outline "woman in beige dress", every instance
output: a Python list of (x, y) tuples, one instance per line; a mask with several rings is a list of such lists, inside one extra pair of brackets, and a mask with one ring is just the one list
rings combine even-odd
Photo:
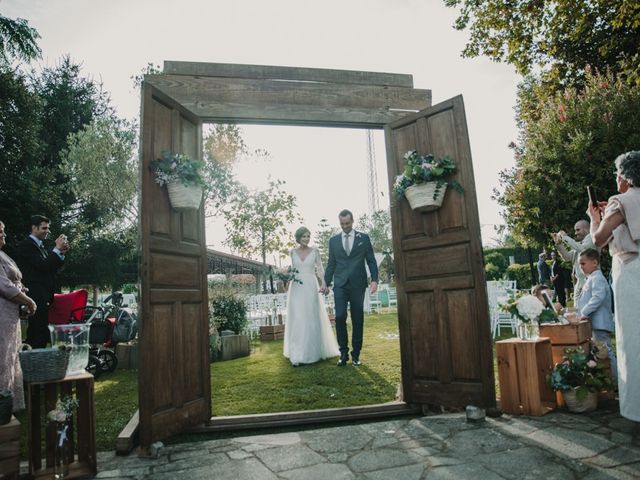
[(612, 271), (615, 313), (615, 323), (618, 366), (618, 384), (621, 415), (635, 422), (634, 433), (634, 442), (640, 441), (640, 296), (638, 290), (640, 277), (640, 151), (632, 151), (621, 155), (615, 159), (617, 188), (620, 194), (613, 196), (606, 202), (601, 202), (596, 206), (590, 204), (588, 213), (591, 218), (591, 235), (596, 246), (601, 247), (608, 244), (612, 260)]
[[(0, 250), (0, 390), (8, 389), (13, 392), (13, 411), (25, 409), (22, 375), (18, 355), (21, 342), (21, 333), (19, 313), (19, 306), (24, 305), (29, 316), (36, 312), (36, 303), (24, 293), (24, 288), (21, 283), (21, 273), (13, 260)], [(0, 249), (4, 248), (6, 235), (4, 223), (0, 221)]]

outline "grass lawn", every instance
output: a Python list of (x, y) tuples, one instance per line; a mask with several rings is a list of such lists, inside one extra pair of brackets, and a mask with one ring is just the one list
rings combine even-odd
[(350, 364), (339, 369), (336, 365), (337, 358), (294, 368), (283, 355), (283, 340), (255, 344), (251, 356), (212, 364), (213, 415), (218, 416), (318, 409), (364, 405), (388, 402), (396, 399), (401, 373), (397, 318), (394, 314), (367, 315), (365, 319), (363, 348), (361, 354), (362, 366), (354, 367)]
[[(398, 330), (396, 314), (366, 315), (365, 320), (363, 349), (361, 354), (362, 366), (356, 367), (349, 365), (339, 368), (335, 365), (337, 358), (294, 368), (282, 354), (283, 341), (255, 342), (250, 356), (230, 361), (211, 363), (212, 410), (214, 416), (268, 413), (354, 406), (381, 403), (396, 400), (401, 376)], [(118, 370), (114, 373), (102, 375), (95, 385), (97, 451), (114, 450), (117, 436), (138, 408), (137, 377), (138, 372), (134, 370)], [(16, 416), (23, 425), (21, 442), (22, 458), (26, 460), (27, 430), (27, 414), (23, 412)], [(510, 331), (497, 340), (511, 337)], [(497, 371), (496, 376), (496, 391), (499, 395)]]

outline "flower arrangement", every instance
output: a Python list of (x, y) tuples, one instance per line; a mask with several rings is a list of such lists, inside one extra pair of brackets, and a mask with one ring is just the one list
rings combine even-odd
[(55, 409), (48, 412), (47, 417), (49, 421), (61, 423), (67, 422), (72, 415), (74, 410), (78, 405), (78, 400), (73, 398), (69, 396), (64, 396), (57, 400)]
[(598, 363), (592, 352), (586, 353), (581, 348), (567, 348), (564, 353), (562, 362), (556, 363), (548, 377), (548, 382), (553, 389), (563, 391), (576, 390), (576, 395), (578, 399), (583, 399), (587, 396), (588, 392), (597, 392), (613, 385), (611, 378), (604, 365)]
[(304, 283), (296, 276), (299, 272), (299, 270), (295, 268), (290, 266), (290, 267), (283, 269), (278, 270), (276, 273), (279, 280), (286, 284), (291, 282), (295, 282), (300, 284)]
[(528, 323), (533, 321), (537, 321), (544, 310), (544, 307), (540, 301), (533, 295), (521, 295), (515, 294), (510, 297), (508, 302), (500, 305), (502, 310), (509, 313), (517, 318), (524, 323)]
[(431, 154), (424, 155), (420, 155), (414, 150), (410, 150), (403, 156), (406, 163), (403, 173), (395, 177), (393, 189), (394, 193), (399, 197), (404, 196), (407, 189), (411, 186), (434, 181), (436, 182), (436, 188), (433, 197), (435, 201), (443, 185), (447, 185), (453, 188), (460, 193), (464, 191), (460, 183), (454, 180), (445, 180), (455, 174), (457, 169), (455, 164), (447, 155), (437, 159)]
[(152, 160), (149, 166), (156, 176), (155, 182), (161, 186), (173, 183), (180, 183), (186, 186), (204, 186), (204, 181), (200, 172), (204, 166), (203, 162), (190, 158), (187, 154), (174, 153), (167, 151), (163, 151), (160, 159)]

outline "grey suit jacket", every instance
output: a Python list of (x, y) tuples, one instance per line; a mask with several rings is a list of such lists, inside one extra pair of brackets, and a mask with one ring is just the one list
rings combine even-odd
[(591, 319), (593, 329), (601, 330), (605, 330), (610, 332), (614, 331), (614, 324), (612, 312), (611, 287), (600, 270), (594, 270), (587, 278), (577, 302), (577, 308), (581, 315)]

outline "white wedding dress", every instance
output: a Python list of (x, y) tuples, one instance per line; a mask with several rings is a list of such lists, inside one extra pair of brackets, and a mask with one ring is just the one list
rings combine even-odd
[(295, 249), (291, 251), (291, 259), (293, 268), (297, 270), (295, 277), (303, 283), (293, 281), (289, 283), (284, 341), (284, 356), (288, 358), (292, 364), (307, 364), (339, 355), (339, 348), (331, 326), (319, 288), (317, 276), (321, 278), (325, 275), (318, 248), (313, 248), (303, 261)]

